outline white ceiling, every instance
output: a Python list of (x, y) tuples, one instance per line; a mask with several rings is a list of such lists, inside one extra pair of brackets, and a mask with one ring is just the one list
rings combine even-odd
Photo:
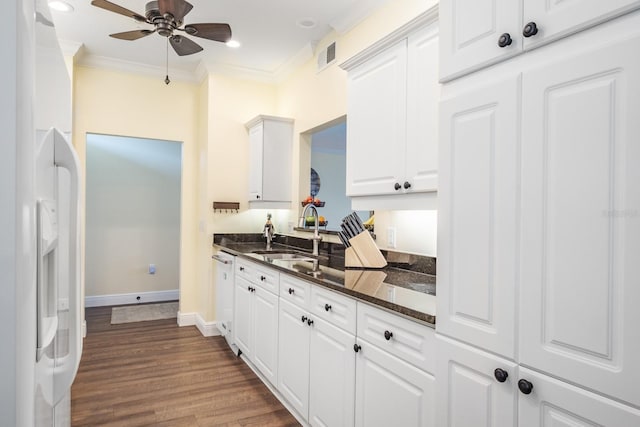
[[(275, 78), (284, 73), (298, 59), (309, 60), (317, 43), (333, 29), (340, 33), (348, 30), (388, 0), (189, 0), (194, 7), (184, 20), (185, 24), (209, 22), (229, 23), (232, 29), (233, 39), (241, 42), (241, 48), (234, 49), (218, 42), (192, 37), (205, 51), (179, 58), (169, 47), (169, 65), (171, 70), (195, 72), (200, 61), (210, 69), (223, 69), (239, 73), (245, 72)], [(139, 29), (152, 29), (151, 25), (137, 22), (133, 19), (92, 6), (89, 0), (66, 0), (74, 9), (72, 13), (52, 12), (59, 39), (74, 45), (83, 44), (81, 62), (136, 64), (156, 68), (164, 68), (166, 59), (166, 39), (156, 33), (135, 41), (127, 41), (110, 38), (109, 34)], [(146, 0), (109, 0), (144, 16)], [(316, 23), (315, 27), (308, 29), (299, 27), (296, 23), (304, 19), (313, 19)]]

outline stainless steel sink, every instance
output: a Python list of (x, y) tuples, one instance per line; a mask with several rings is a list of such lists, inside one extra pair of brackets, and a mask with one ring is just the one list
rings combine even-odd
[(253, 253), (263, 256), (267, 260), (296, 261), (315, 261), (315, 258), (311, 257), (311, 256), (293, 251), (288, 251), (254, 251)]

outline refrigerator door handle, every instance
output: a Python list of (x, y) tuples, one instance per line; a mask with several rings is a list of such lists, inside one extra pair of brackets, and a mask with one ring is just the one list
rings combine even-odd
[(80, 240), (80, 175), (79, 161), (77, 155), (66, 137), (56, 129), (51, 129), (54, 134), (54, 162), (57, 167), (67, 169), (70, 175), (69, 244), (69, 350), (68, 354), (56, 360), (56, 365), (54, 369), (54, 406), (69, 392), (79, 366), (82, 349), (81, 323), (82, 319), (81, 313)]

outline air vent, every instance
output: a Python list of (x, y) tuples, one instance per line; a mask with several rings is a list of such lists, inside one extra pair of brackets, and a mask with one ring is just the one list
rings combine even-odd
[(333, 63), (336, 59), (336, 44), (337, 43), (333, 42), (325, 48), (320, 51), (318, 55), (318, 59), (317, 63), (318, 67), (318, 71), (321, 71)]

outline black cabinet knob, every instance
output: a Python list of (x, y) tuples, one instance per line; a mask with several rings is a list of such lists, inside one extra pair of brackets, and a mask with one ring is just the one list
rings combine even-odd
[(407, 181), (405, 181), (403, 185), (404, 189), (409, 189), (411, 186), (411, 184)]
[(307, 322), (307, 323), (310, 327), (314, 322), (312, 319), (308, 319)]
[(301, 318), (301, 320), (304, 324), (306, 322), (308, 318), (307, 317), (303, 315)]
[(259, 199), (261, 197), (258, 195), (256, 195), (256, 199)]
[(293, 288), (289, 288), (288, 291), (288, 293), (291, 294), (289, 295), (294, 294), (294, 290)]
[(267, 280), (266, 279), (266, 277), (264, 276), (260, 276), (260, 280), (263, 281)]
[(508, 372), (502, 369), (498, 368), (494, 370), (494, 375), (497, 381), (501, 383), (503, 383), (507, 380), (508, 376)]
[(393, 337), (393, 333), (387, 330), (384, 332), (384, 336), (386, 340), (389, 340)]
[(239, 267), (240, 272), (241, 271), (244, 271), (246, 269), (243, 267)]
[(537, 34), (538, 30), (537, 26), (535, 22), (530, 22), (525, 25), (525, 26), (523, 30), (523, 36), (527, 38), (531, 37)]
[(327, 312), (331, 310), (332, 306), (328, 304), (325, 304), (324, 309), (325, 307), (325, 311), (327, 311)]
[(251, 292), (251, 288), (249, 285), (247, 288), (249, 292)]
[(401, 187), (402, 186), (398, 183), (395, 183), (394, 188), (396, 191), (400, 189)]
[(512, 39), (509, 33), (503, 33), (499, 38), (498, 42), (498, 46), (502, 48), (503, 48), (512, 44)]
[(520, 379), (518, 382), (518, 387), (521, 392), (526, 395), (527, 395), (531, 393), (533, 389), (533, 384), (530, 382), (524, 379)]
[(361, 350), (361, 346), (357, 344), (354, 344), (353, 348), (356, 353), (360, 351)]

